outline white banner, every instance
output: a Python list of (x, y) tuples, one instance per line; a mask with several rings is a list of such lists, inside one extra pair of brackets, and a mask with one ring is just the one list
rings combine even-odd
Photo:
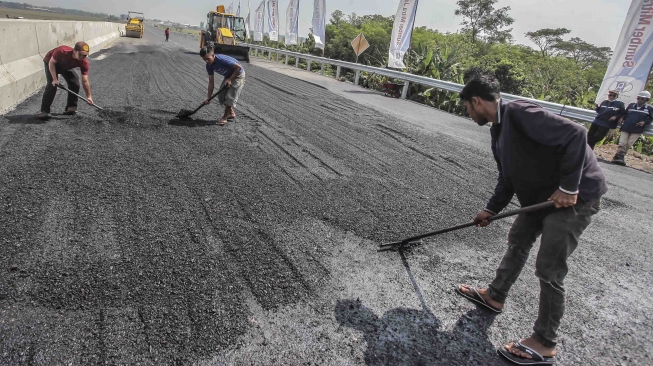
[(623, 101), (626, 105), (635, 101), (638, 93), (644, 90), (653, 62), (653, 27), (652, 23), (653, 17), (653, 0), (632, 0), (627, 16), (609, 66), (596, 99), (597, 104), (606, 99), (609, 90), (619, 90), (619, 100)]
[(236, 12), (236, 17), (240, 17), (241, 7), (240, 0), (239, 0), (238, 5)]
[(263, 41), (263, 28), (264, 18), (265, 4), (265, 0), (263, 0), (260, 5), (255, 12), (255, 20), (254, 29), (253, 40), (259, 42)]
[(403, 60), (404, 56), (410, 45), (412, 31), (416, 13), (418, 0), (400, 0), (398, 9), (395, 18), (391, 39), (389, 54), (388, 67), (393, 68), (405, 68)]
[(286, 15), (286, 28), (285, 45), (298, 45), (298, 18), (299, 4), (299, 0), (290, 0), (287, 10)]
[(247, 16), (245, 20), (245, 27), (247, 35), (248, 38), (252, 38), (252, 34), (249, 32), (251, 31), (250, 20), (251, 11), (250, 0), (248, 0), (248, 11)]
[(226, 13), (229, 14), (233, 14), (233, 1), (228, 7), (226, 10)]
[(312, 24), (313, 34), (316, 42), (315, 47), (317, 48), (324, 49), (325, 45), (326, 15), (326, 0), (314, 0), (314, 10)]
[(278, 5), (278, 0), (268, 0), (268, 25), (269, 37), (271, 41), (278, 41), (278, 30), (279, 32), (278, 26), (279, 22)]

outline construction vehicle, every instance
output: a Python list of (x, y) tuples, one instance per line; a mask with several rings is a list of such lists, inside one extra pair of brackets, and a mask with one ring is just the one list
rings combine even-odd
[(226, 13), (223, 5), (218, 5), (215, 11), (210, 11), (207, 15), (207, 20), (205, 29), (200, 31), (200, 48), (213, 48), (215, 53), (225, 54), (233, 57), (241, 61), (249, 62), (249, 57), (250, 47), (239, 45), (238, 42), (244, 42), (247, 36), (245, 28), (245, 23), (243, 17), (237, 17), (233, 14)]
[(143, 38), (144, 32), (144, 14), (139, 12), (133, 12), (129, 11), (127, 17), (127, 22), (125, 26), (126, 36), (134, 38)]

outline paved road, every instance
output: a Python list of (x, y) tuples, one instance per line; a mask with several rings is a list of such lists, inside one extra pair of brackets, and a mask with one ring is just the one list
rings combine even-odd
[[(204, 99), (207, 78), (194, 41), (174, 38), (169, 44), (149, 27), (145, 39), (119, 39), (112, 48), (93, 56), (91, 72), (95, 101), (108, 110), (100, 114), (85, 105), (76, 117), (59, 116), (44, 124), (34, 118), (42, 94), (30, 98), (0, 120), (0, 364), (287, 364), (382, 365), (389, 364), (494, 365), (502, 363), (493, 350), (505, 342), (529, 335), (537, 310), (538, 285), (531, 261), (513, 290), (505, 313), (495, 318), (452, 293), (457, 283), (487, 284), (502, 255), (510, 220), (441, 236), (404, 255), (375, 252), (379, 243), (470, 220), (490, 196), (497, 174), (488, 149), (489, 131), (466, 120), (407, 102), (388, 99), (354, 87), (259, 60), (245, 66), (248, 75), (236, 122), (222, 127), (213, 124), (222, 111), (214, 104), (201, 110), (190, 123), (174, 119), (178, 110), (195, 106)], [(650, 174), (602, 164), (611, 183), (602, 214), (597, 215), (570, 263), (567, 315), (562, 323), (559, 365), (649, 364), (653, 362), (651, 284), (653, 186)], [(65, 99), (59, 94), (53, 109), (63, 110)]]

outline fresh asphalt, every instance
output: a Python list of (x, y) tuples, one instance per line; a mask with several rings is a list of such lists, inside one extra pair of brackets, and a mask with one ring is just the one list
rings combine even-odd
[[(489, 150), (489, 132), (468, 120), (265, 61), (245, 65), (247, 79), (234, 123), (215, 125), (223, 110), (215, 103), (203, 108), (189, 121), (176, 119), (179, 109), (193, 109), (206, 98), (207, 77), (194, 40), (174, 35), (164, 43), (162, 30), (147, 28), (145, 39), (120, 38), (111, 48), (92, 55), (90, 76), (95, 100), (104, 113), (82, 104), (76, 117), (57, 115), (47, 123), (36, 119), (42, 91), (0, 118), (0, 365), (172, 364), (495, 365), (504, 363), (494, 351), (504, 343), (530, 335), (537, 310), (539, 287), (533, 271), (534, 254), (511, 292), (504, 314), (496, 316), (476, 307), (453, 292), (459, 282), (483, 286), (491, 279), (504, 250), (511, 219), (426, 240), (424, 245), (403, 254), (375, 252), (378, 244), (469, 221), (490, 197), (498, 173)], [(567, 311), (560, 330), (558, 365), (641, 365), (653, 363), (652, 240), (653, 180), (651, 174), (602, 163), (610, 188), (601, 211), (585, 233), (569, 264)], [(66, 98), (60, 90), (52, 110), (62, 112)]]

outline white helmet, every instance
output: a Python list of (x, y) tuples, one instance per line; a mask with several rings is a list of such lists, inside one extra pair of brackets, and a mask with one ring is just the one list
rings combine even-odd
[(646, 91), (643, 91), (641, 92), (636, 96), (641, 97), (649, 99), (651, 98), (651, 96), (650, 92)]

